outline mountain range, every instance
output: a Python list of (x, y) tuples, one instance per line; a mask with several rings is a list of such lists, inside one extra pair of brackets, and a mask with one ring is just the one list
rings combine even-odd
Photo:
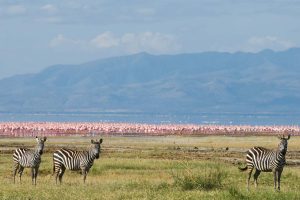
[(300, 48), (293, 48), (283, 51), (264, 50), (257, 53), (238, 52), (234, 53), (218, 52), (210, 52), (170, 55), (152, 55), (144, 52), (132, 55), (108, 58), (76, 65), (59, 65), (51, 66), (35, 74), (27, 74), (14, 76), (0, 80), (0, 112), (128, 112), (173, 113), (192, 113), (207, 112), (216, 113), (220, 112), (257, 113), (271, 112), (286, 113), (300, 112)]

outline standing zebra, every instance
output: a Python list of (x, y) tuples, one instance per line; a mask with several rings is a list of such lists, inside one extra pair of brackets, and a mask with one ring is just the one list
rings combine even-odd
[(251, 177), (252, 172), (255, 167), (256, 170), (254, 176), (255, 187), (257, 187), (257, 179), (261, 172), (273, 172), (274, 176), (274, 188), (276, 191), (276, 185), (278, 181), (278, 190), (280, 190), (280, 180), (284, 165), (286, 164), (285, 155), (287, 151), (288, 140), (290, 139), (290, 135), (286, 138), (284, 136), (280, 137), (277, 137), (281, 140), (276, 151), (274, 151), (261, 147), (254, 147), (250, 149), (247, 151), (246, 160), (247, 165), (244, 168), (240, 167), (238, 168), (242, 171), (244, 171), (248, 170), (247, 188), (249, 191), (249, 181)]
[(94, 159), (98, 159), (100, 155), (100, 145), (103, 141), (103, 139), (101, 139), (98, 141), (91, 140), (91, 148), (87, 151), (77, 151), (63, 148), (54, 152), (53, 157), (53, 174), (56, 173), (56, 185), (57, 183), (57, 178), (59, 178), (59, 182), (61, 183), (62, 182), (62, 178), (65, 171), (65, 169), (76, 170), (82, 170), (83, 180), (85, 184), (86, 177), (89, 170), (92, 166), (94, 161)]
[(13, 169), (13, 180), (15, 184), (15, 177), (18, 170), (19, 176), (20, 181), (21, 183), (21, 178), (24, 168), (31, 168), (32, 178), (32, 184), (36, 185), (36, 180), (38, 173), (39, 166), (41, 162), (41, 155), (43, 154), (44, 144), (47, 138), (46, 137), (42, 138), (38, 138), (36, 135), (37, 147), (33, 150), (22, 148), (16, 149), (13, 155), (14, 168)]

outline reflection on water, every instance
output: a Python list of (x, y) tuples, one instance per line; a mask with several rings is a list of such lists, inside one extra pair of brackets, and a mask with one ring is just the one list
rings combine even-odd
[(236, 125), (246, 125), (244, 124), (253, 125), (300, 125), (300, 114), (242, 114), (230, 113), (210, 114), (206, 113), (192, 114), (160, 114), (138, 113), (0, 113), (0, 121), (4, 122), (13, 121), (17, 122), (24, 121), (43, 122), (47, 121), (60, 122), (115, 122), (138, 123), (160, 124), (162, 123), (167, 124), (171, 123), (184, 124), (213, 124)]

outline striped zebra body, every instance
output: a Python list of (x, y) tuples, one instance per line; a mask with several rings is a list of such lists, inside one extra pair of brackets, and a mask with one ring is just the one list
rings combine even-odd
[(276, 191), (276, 186), (277, 184), (277, 189), (280, 190), (280, 182), (281, 174), (286, 163), (285, 156), (287, 149), (288, 142), (286, 141), (290, 139), (290, 134), (287, 139), (284, 136), (279, 138), (281, 140), (276, 151), (274, 151), (261, 147), (254, 147), (250, 149), (247, 151), (246, 160), (246, 167), (243, 168), (239, 167), (240, 171), (244, 171), (248, 170), (247, 188), (249, 191), (249, 183), (253, 169), (255, 169), (254, 177), (255, 187), (257, 187), (257, 179), (261, 172), (273, 172), (274, 176), (274, 188)]
[(15, 184), (15, 177), (18, 170), (18, 172), (20, 181), (21, 183), (21, 177), (24, 170), (24, 168), (31, 168), (32, 174), (32, 183), (36, 185), (36, 180), (38, 172), (39, 167), (41, 162), (41, 155), (43, 154), (44, 142), (46, 141), (46, 137), (42, 138), (40, 138), (36, 137), (37, 143), (37, 147), (33, 150), (22, 148), (16, 149), (13, 154), (13, 162), (14, 162), (13, 179)]
[(39, 153), (39, 152), (28, 149), (20, 148), (18, 149), (16, 149), (13, 155), (13, 161), (21, 166), (25, 168), (31, 168), (37, 166), (39, 166), (41, 162), (41, 156)]
[(85, 183), (87, 173), (88, 173), (94, 162), (94, 160), (99, 158), (100, 154), (100, 144), (101, 144), (103, 140), (101, 139), (97, 141), (92, 140), (91, 142), (93, 146), (92, 147), (89, 151), (77, 151), (63, 148), (54, 152), (53, 157), (53, 171), (56, 175), (56, 184), (59, 177), (60, 184), (62, 182), (62, 178), (64, 173), (66, 169), (73, 170), (71, 171), (81, 170), (83, 175), (83, 179)]
[(286, 162), (285, 159), (285, 155), (282, 153), (277, 151), (273, 151), (262, 147), (254, 147), (250, 149), (249, 149), (247, 153), (246, 159), (247, 165), (250, 168), (254, 168), (257, 170), (264, 172), (271, 172), (274, 170), (278, 170), (283, 168)]
[(63, 166), (67, 169), (75, 171), (84, 168), (90, 169), (92, 167), (95, 157), (91, 152), (87, 151), (76, 151), (68, 149), (64, 149), (64, 148), (59, 150), (54, 153), (54, 165), (57, 169)]

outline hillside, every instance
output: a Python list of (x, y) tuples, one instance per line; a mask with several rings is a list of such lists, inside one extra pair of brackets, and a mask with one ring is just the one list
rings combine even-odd
[(38, 73), (14, 76), (0, 80), (0, 111), (5, 112), (140, 112), (163, 113), (232, 112), (300, 112), (300, 48), (295, 48), (280, 52), (266, 50), (256, 53), (245, 53), (241, 52), (233, 53), (207, 52), (202, 53), (171, 55), (153, 55), (142, 53), (126, 56), (103, 59), (77, 65), (59, 65), (51, 66)]

